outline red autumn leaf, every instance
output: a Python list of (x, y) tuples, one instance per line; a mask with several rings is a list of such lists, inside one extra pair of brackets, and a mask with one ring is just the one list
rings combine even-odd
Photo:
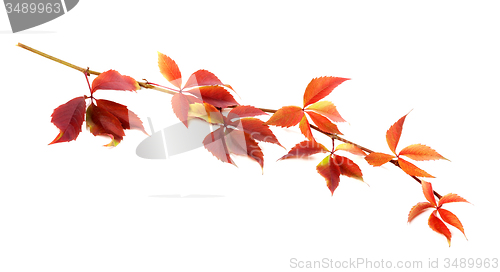
[(326, 147), (319, 143), (312, 141), (306, 141), (308, 140), (300, 142), (296, 145), (284, 156), (279, 159), (280, 160), (292, 158), (302, 158), (310, 156), (314, 154), (320, 153), (323, 152), (330, 152)]
[(227, 134), (226, 140), (229, 151), (237, 155), (245, 155), (259, 163), (262, 170), (263, 168), (264, 161), (263, 156), (264, 156), (261, 149), (256, 142), (249, 134), (239, 130), (233, 130)]
[(316, 168), (318, 173), (325, 178), (328, 187), (332, 195), (336, 188), (338, 187), (340, 179), (340, 171), (341, 171), (339, 167), (334, 161), (330, 154), (328, 155), (318, 164)]
[(445, 195), (439, 200), (438, 204), (438, 208), (440, 208), (443, 204), (457, 202), (462, 202), (471, 203), (456, 194), (451, 193)]
[(447, 227), (442, 220), (437, 217), (436, 214), (436, 210), (430, 214), (428, 222), (429, 227), (433, 230), (440, 234), (444, 235), (447, 239), (449, 246), (451, 246), (451, 233)]
[(349, 152), (355, 155), (364, 156), (366, 156), (366, 153), (360, 148), (352, 144), (347, 143), (343, 143), (336, 146), (335, 151), (339, 151), (338, 150)]
[(135, 91), (141, 88), (135, 79), (128, 76), (122, 75), (118, 72), (114, 70), (109, 70), (104, 72), (99, 75), (93, 80), (91, 90), (92, 95), (96, 90), (100, 89), (105, 90), (114, 90)]
[(200, 99), (205, 103), (207, 103), (219, 108), (225, 108), (231, 106), (239, 105), (237, 101), (234, 98), (227, 90), (220, 86), (204, 86), (192, 89), (183, 93), (189, 93)]
[(386, 137), (387, 142), (390, 149), (394, 154), (398, 154), (396, 152), (396, 148), (400, 139), (404, 122), (406, 117), (408, 114), (402, 117), (387, 130)]
[(428, 202), (420, 202), (411, 208), (411, 209), (408, 216), (408, 222), (409, 224), (412, 220), (425, 211), (430, 208), (434, 208), (433, 204), (432, 204)]
[(276, 111), (265, 124), (268, 125), (278, 126), (283, 127), (289, 127), (297, 125), (302, 119), (304, 115), (303, 109), (297, 106), (285, 106)]
[(435, 199), (434, 194), (431, 183), (424, 181), (422, 181), (422, 185), (423, 193), (426, 199), (435, 207), (437, 207), (437, 204)]
[(86, 102), (84, 96), (72, 99), (66, 103), (59, 106), (54, 110), (51, 116), (52, 117), (51, 122), (61, 131), (57, 136), (49, 145), (51, 144), (63, 142), (68, 142), (76, 139), (81, 131), (84, 119)]
[(173, 85), (180, 89), (182, 84), (182, 80), (181, 73), (177, 65), (174, 60), (173, 60), (169, 57), (159, 52), (158, 53), (158, 63), (160, 70), (161, 74)]
[(438, 209), (439, 214), (443, 221), (455, 227), (461, 231), (464, 235), (466, 237), (462, 223), (460, 221), (456, 215), (449, 211), (445, 209), (439, 208), (441, 209)]
[(247, 117), (252, 117), (262, 115), (266, 115), (268, 114), (259, 109), (252, 106), (240, 106), (233, 108), (228, 114), (228, 118), (231, 122), (234, 119), (239, 119)]
[(395, 156), (383, 153), (373, 152), (371, 153), (365, 157), (365, 159), (370, 165), (375, 166), (380, 166), (388, 162), (394, 158), (395, 158)]
[(212, 73), (206, 70), (199, 70), (195, 72), (188, 78), (188, 79), (183, 88), (183, 89), (188, 88), (200, 86), (219, 85), (223, 85), (223, 83)]
[(207, 135), (203, 141), (204, 147), (210, 152), (217, 158), (223, 162), (232, 164), (236, 166), (236, 165), (231, 158), (229, 152), (225, 139), (224, 127), (221, 127)]
[[(191, 118), (197, 118), (211, 124), (223, 124), (224, 122), (224, 118), (223, 116), (218, 109), (213, 106), (213, 105), (205, 103), (193, 103), (189, 105), (188, 119)], [(186, 96), (189, 101), (190, 97), (191, 96)]]
[(399, 153), (399, 155), (403, 155), (408, 157), (414, 160), (419, 161), (434, 160), (441, 159), (448, 160), (428, 146), (420, 144), (413, 144), (402, 149)]
[(245, 133), (249, 134), (251, 138), (255, 140), (260, 141), (276, 144), (283, 147), (279, 142), (277, 138), (269, 128), (263, 121), (255, 118), (244, 118), (239, 121), (241, 122), (237, 129), (242, 129)]
[(301, 132), (307, 139), (311, 141), (315, 141), (314, 137), (313, 137), (311, 129), (308, 121), (306, 116), (304, 114), (299, 124), (299, 128)]
[(335, 105), (332, 102), (324, 100), (326, 101), (320, 101), (313, 104), (309, 106), (304, 110), (309, 111), (313, 111), (322, 115), (330, 119), (331, 121), (336, 122), (345, 122), (345, 121), (342, 117), (337, 110)]
[(399, 165), (404, 172), (411, 176), (422, 177), (434, 178), (434, 177), (423, 170), (419, 168), (413, 164), (401, 158), (398, 158), (398, 161)]
[(338, 134), (342, 135), (342, 134), (338, 129), (337, 125), (333, 124), (329, 119), (317, 113), (308, 111), (309, 112), (306, 112), (312, 120), (317, 126), (318, 128), (324, 132), (334, 134)]
[(306, 88), (303, 101), (305, 107), (320, 100), (330, 94), (332, 90), (345, 81), (349, 79), (346, 78), (334, 77), (322, 77), (318, 78), (313, 78)]
[(351, 178), (357, 179), (361, 181), (363, 181), (362, 173), (361, 170), (358, 165), (348, 158), (342, 156), (334, 155), (334, 163), (338, 165), (341, 174)]
[(87, 109), (86, 116), (86, 122), (87, 126), (92, 134), (96, 136), (107, 136), (111, 138), (111, 142), (104, 146), (115, 146), (119, 144), (125, 135), (121, 122), (114, 115), (110, 113), (106, 110), (97, 106), (92, 103)]
[(101, 99), (96, 99), (96, 106), (107, 111), (117, 118), (120, 122), (124, 130), (125, 129), (136, 129), (141, 131), (147, 134), (143, 126), (142, 122), (136, 114), (128, 109), (127, 106), (112, 101)]

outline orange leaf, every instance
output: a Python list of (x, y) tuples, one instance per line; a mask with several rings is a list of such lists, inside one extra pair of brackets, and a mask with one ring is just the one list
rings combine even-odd
[(304, 95), (304, 107), (305, 107), (320, 100), (330, 94), (332, 90), (345, 81), (349, 79), (346, 78), (334, 77), (322, 77), (318, 78), (313, 78), (306, 88)]
[(120, 122), (124, 130), (125, 129), (136, 129), (141, 131), (147, 134), (143, 126), (142, 122), (136, 114), (128, 109), (127, 106), (111, 101), (103, 99), (95, 99), (97, 107), (98, 107), (107, 111), (117, 118)]
[(340, 172), (342, 175), (363, 181), (362, 173), (361, 170), (358, 165), (348, 158), (342, 156), (334, 155), (333, 154), (335, 163), (339, 166)]
[(159, 52), (158, 53), (158, 63), (160, 70), (161, 74), (173, 85), (180, 89), (182, 84), (182, 80), (181, 73), (177, 65), (174, 60), (173, 60), (169, 57)]
[(434, 178), (434, 177), (423, 170), (419, 168), (413, 164), (401, 158), (398, 158), (398, 161), (399, 165), (404, 172), (411, 176), (422, 177)]
[(107, 90), (114, 90), (135, 91), (141, 88), (135, 79), (131, 77), (122, 75), (118, 72), (114, 70), (109, 70), (104, 72), (99, 75), (93, 80), (91, 90), (92, 95), (96, 90), (100, 89)]
[(276, 111), (265, 124), (268, 125), (278, 126), (283, 127), (289, 127), (297, 125), (302, 119), (304, 115), (303, 109), (297, 106), (285, 106)]
[(223, 83), (212, 73), (206, 70), (199, 70), (195, 72), (188, 78), (188, 79), (183, 89), (193, 87), (201, 86), (218, 85), (223, 85)]
[(302, 119), (299, 124), (299, 126), (300, 130), (305, 137), (309, 140), (311, 141), (315, 141), (314, 137), (313, 137), (311, 129), (308, 121), (305, 115), (303, 115)]
[(445, 209), (440, 208), (438, 211), (442, 219), (447, 223), (455, 227), (461, 231), (467, 239), (462, 224), (456, 215), (449, 211)]
[(437, 207), (436, 201), (434, 195), (431, 183), (424, 181), (422, 181), (422, 187), (425, 198), (435, 207)]
[(239, 105), (232, 95), (224, 88), (220, 86), (204, 86), (192, 89), (183, 93), (189, 93), (200, 99), (205, 103), (207, 103), (219, 108), (225, 108), (230, 106)]
[(85, 109), (86, 103), (84, 96), (72, 99), (66, 103), (59, 106), (54, 110), (51, 116), (52, 117), (51, 122), (61, 131), (57, 136), (49, 145), (54, 143), (67, 142), (74, 140), (77, 138), (82, 129), (82, 125), (84, 120), (85, 113)]
[(232, 119), (239, 119), (247, 117), (252, 117), (262, 115), (266, 115), (268, 114), (259, 109), (252, 106), (240, 106), (233, 108), (228, 114), (228, 119), (231, 121), (235, 121)]
[[(273, 133), (269, 128), (262, 120), (254, 118), (244, 118), (240, 120), (241, 122), (241, 128), (244, 132), (249, 134), (251, 138), (255, 140), (260, 141), (276, 144), (282, 146), (276, 137)], [(237, 127), (240, 129), (240, 126)]]
[(225, 136), (223, 127), (221, 127), (207, 135), (203, 141), (204, 147), (210, 152), (217, 158), (223, 162), (232, 164), (236, 166), (236, 165), (231, 158), (229, 152), (224, 136)]
[(314, 112), (308, 111), (307, 113), (311, 118), (313, 122), (317, 125), (319, 129), (327, 133), (335, 134), (339, 134), (342, 135), (342, 134), (338, 129), (337, 125), (333, 124), (329, 119), (321, 115)]
[(411, 208), (411, 209), (408, 216), (408, 222), (409, 224), (412, 220), (425, 211), (430, 208), (434, 208), (433, 204), (432, 204), (428, 202), (420, 202)]
[[(356, 146), (352, 144), (347, 143), (343, 143), (336, 146), (335, 151), (339, 151), (338, 150), (349, 152), (355, 155), (366, 156), (366, 154), (363, 150)], [(393, 157), (392, 155), (391, 157)]]
[(397, 154), (396, 152), (396, 148), (400, 139), (404, 122), (406, 117), (409, 114), (406, 114), (406, 115), (402, 117), (395, 123), (390, 127), (386, 134), (386, 139), (389, 147), (391, 151), (395, 154)]
[(365, 159), (370, 165), (375, 166), (380, 166), (388, 162), (394, 158), (395, 158), (395, 156), (383, 153), (373, 152), (371, 153), (365, 157)]
[(437, 211), (433, 211), (430, 215), (429, 217), (428, 224), (430, 228), (440, 234), (444, 235), (447, 239), (449, 246), (451, 246), (451, 233), (444, 223), (443, 224), (442, 220), (437, 217), (436, 214)]
[(318, 173), (325, 178), (327, 185), (327, 186), (331, 192), (332, 196), (336, 188), (338, 187), (340, 179), (340, 170), (339, 166), (335, 163), (334, 164), (333, 158), (329, 155), (328, 155), (318, 164), (316, 168)]
[(439, 200), (438, 205), (439, 209), (443, 204), (455, 202), (464, 202), (471, 203), (469, 202), (463, 198), (455, 194), (451, 193), (445, 195)]
[(403, 155), (417, 161), (434, 160), (441, 159), (448, 160), (431, 148), (425, 145), (419, 144), (413, 144), (402, 149), (399, 153), (399, 155)]
[(280, 160), (292, 158), (301, 158), (308, 157), (308, 156), (322, 152), (330, 152), (326, 147), (319, 143), (312, 141), (306, 141), (308, 140), (300, 142), (296, 145), (284, 156), (279, 159)]
[(320, 114), (330, 119), (331, 121), (336, 122), (345, 122), (345, 121), (341, 116), (337, 110), (335, 105), (332, 102), (324, 100), (326, 101), (320, 101), (313, 104), (307, 107), (306, 110), (310, 110)]

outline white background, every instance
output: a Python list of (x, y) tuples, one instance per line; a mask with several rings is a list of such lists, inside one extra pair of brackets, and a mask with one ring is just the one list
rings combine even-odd
[[(422, 261), (424, 269), (437, 257), (441, 268), (448, 258), (499, 258), (498, 209), (498, 102), (500, 62), (499, 19), (497, 1), (307, 1), (160, 1), (114, 2), (82, 1), (72, 10), (60, 18), (20, 33), (12, 34), (6, 13), (0, 9), (0, 43), (2, 176), (0, 184), (0, 271), (293, 271), (290, 260), (311, 261), (329, 258), (339, 262), (366, 258), (371, 261)], [(231, 84), (241, 97), (240, 103), (276, 109), (286, 105), (301, 105), (304, 89), (312, 78), (322, 76), (351, 77), (328, 97), (348, 122), (339, 126), (346, 138), (376, 151), (389, 153), (384, 133), (399, 118), (413, 109), (407, 118), (398, 150), (411, 143), (427, 144), (451, 160), (415, 163), (438, 178), (430, 180), (440, 194), (457, 193), (474, 204), (447, 204), (448, 208), (461, 218), (468, 240), (452, 226), (452, 246), (427, 226), (427, 213), (408, 225), (406, 221), (409, 209), (425, 199), (418, 184), (392, 165), (372, 169), (363, 159), (350, 155), (361, 166), (367, 184), (344, 177), (333, 197), (314, 168), (322, 156), (306, 161), (275, 161), (287, 151), (271, 144), (263, 144), (265, 159), (264, 175), (255, 162), (236, 157), (239, 168), (220, 162), (202, 148), (164, 160), (144, 160), (135, 155), (136, 146), (147, 136), (138, 131), (128, 131), (124, 141), (115, 149), (102, 147), (109, 139), (92, 136), (85, 128), (76, 141), (47, 146), (59, 132), (49, 121), (54, 108), (77, 96), (89, 93), (83, 74), (15, 46), (19, 42), (83, 67), (102, 72), (111, 68), (135, 78), (168, 85), (157, 68), (157, 50), (175, 59), (185, 79), (198, 68), (214, 72), (224, 83)], [(95, 95), (125, 104), (142, 118), (148, 131), (147, 116), (158, 130), (178, 122), (170, 108), (170, 95), (142, 89), (136, 93), (101, 91)], [(287, 150), (303, 139), (296, 129), (273, 129)], [(317, 134), (318, 140), (329, 145), (329, 139)]]

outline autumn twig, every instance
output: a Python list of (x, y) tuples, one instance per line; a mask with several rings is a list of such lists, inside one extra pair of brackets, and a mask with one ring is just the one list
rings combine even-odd
[[(81, 72), (88, 75), (91, 74), (96, 75), (100, 75), (101, 73), (77, 66), (68, 62), (62, 60), (52, 56), (30, 47), (20, 43), (18, 43), (17, 46), (54, 61)], [(358, 144), (354, 143), (335, 134), (328, 133), (321, 130), (314, 125), (310, 125), (311, 128), (331, 138), (356, 146), (364, 151), (368, 153), (373, 153), (373, 151)], [(137, 82), (143, 88), (152, 89), (173, 95), (177, 93), (177, 92), (157, 86), (155, 86), (146, 81), (146, 82)], [(258, 108), (265, 112), (271, 113), (275, 113), (277, 111), (272, 109)], [(401, 169), (399, 165), (397, 160), (391, 160), (390, 162)], [(415, 176), (410, 176), (419, 183), (422, 184), (422, 182), (419, 178)], [(440, 199), (443, 197), (440, 194), (433, 190), (434, 195)], [(229, 108), (237, 107), (233, 106)]]

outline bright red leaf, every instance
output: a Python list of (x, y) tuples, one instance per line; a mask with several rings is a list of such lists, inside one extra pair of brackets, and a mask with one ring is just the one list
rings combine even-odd
[(423, 193), (426, 199), (435, 207), (437, 207), (437, 204), (435, 199), (434, 194), (431, 183), (424, 181), (423, 180), (421, 186), (422, 184)]
[(308, 114), (311, 119), (317, 126), (321, 131), (332, 134), (338, 134), (342, 135), (342, 134), (338, 129), (337, 125), (333, 124), (330, 120), (322, 115), (315, 113), (316, 112), (307, 111), (306, 113)]
[(440, 199), (438, 203), (438, 207), (441, 207), (443, 204), (457, 202), (462, 202), (471, 203), (469, 202), (463, 198), (455, 194), (451, 193), (445, 195)]
[(438, 209), (439, 214), (443, 221), (455, 227), (461, 231), (464, 235), (466, 237), (462, 224), (456, 215), (449, 211), (445, 209), (439, 208), (441, 209)]
[(320, 78), (315, 78), (311, 80), (311, 81), (306, 88), (304, 95), (304, 107), (305, 107), (320, 100), (330, 94), (332, 90), (345, 81), (349, 79), (345, 78), (335, 77), (318, 77)]
[(147, 134), (143, 126), (142, 122), (136, 114), (128, 109), (127, 106), (112, 101), (101, 99), (95, 99), (97, 107), (98, 107), (107, 111), (118, 119), (122, 125), (123, 129), (136, 129), (141, 131)]
[(284, 156), (279, 159), (280, 160), (292, 158), (304, 158), (310, 156), (314, 154), (321, 153), (330, 152), (326, 147), (319, 143), (313, 141), (309, 141), (305, 140), (297, 144)]
[(96, 90), (100, 89), (107, 90), (114, 90), (135, 91), (141, 88), (135, 79), (131, 77), (122, 75), (118, 72), (114, 70), (109, 70), (104, 72), (99, 75), (93, 80), (91, 90), (92, 95)]
[(420, 202), (411, 208), (411, 209), (408, 216), (408, 222), (409, 224), (412, 220), (425, 211), (430, 208), (434, 208), (436, 207), (432, 204), (428, 202)]
[(184, 93), (189, 93), (200, 99), (205, 103), (207, 103), (219, 108), (225, 108), (231, 106), (239, 105), (232, 95), (224, 88), (220, 86), (204, 86), (195, 88), (188, 91), (184, 91)]
[(76, 139), (81, 131), (83, 122), (84, 121), (86, 101), (84, 96), (72, 99), (66, 103), (59, 106), (54, 110), (51, 116), (52, 117), (51, 122), (61, 131), (57, 136), (50, 144), (58, 143), (63, 142), (68, 142)]
[(266, 123), (266, 125), (270, 125), (284, 127), (289, 127), (297, 125), (302, 119), (304, 115), (303, 109), (297, 106), (285, 106), (276, 111), (270, 118)]
[(340, 180), (340, 174), (341, 174), (339, 166), (334, 162), (334, 160), (331, 155), (328, 155), (318, 164), (316, 168), (318, 173), (325, 178), (328, 187), (332, 195), (337, 187), (338, 187)]
[(365, 157), (365, 159), (370, 165), (375, 166), (380, 166), (388, 162), (394, 158), (396, 158), (395, 156), (383, 153), (373, 152), (371, 153)]
[(249, 135), (252, 139), (256, 140), (276, 144), (282, 146), (274, 134), (269, 128), (263, 121), (255, 118), (244, 118), (240, 120), (240, 124), (237, 128), (242, 130)]
[(399, 155), (403, 155), (408, 157), (414, 160), (419, 161), (434, 160), (441, 159), (448, 160), (438, 153), (433, 149), (425, 145), (419, 144), (413, 144), (402, 149), (399, 153)]
[(358, 165), (348, 158), (342, 156), (334, 155), (333, 154), (335, 164), (337, 164), (340, 170), (340, 173), (345, 176), (363, 181), (362, 172)]
[(92, 103), (87, 109), (86, 116), (86, 122), (87, 126), (92, 134), (96, 136), (107, 136), (111, 138), (111, 142), (104, 146), (115, 146), (119, 144), (125, 135), (121, 122), (114, 115), (110, 113), (106, 110), (97, 106)]
[(444, 235), (447, 239), (449, 246), (451, 246), (451, 233), (447, 227), (442, 220), (437, 217), (436, 214), (436, 210), (430, 214), (428, 222), (429, 227), (433, 230), (440, 234)]
[(252, 106), (240, 106), (233, 108), (228, 114), (228, 118), (230, 121), (234, 119), (239, 119), (247, 117), (253, 117), (261, 115), (266, 115), (268, 114), (259, 109)]
[(423, 170), (419, 168), (413, 164), (401, 158), (398, 158), (398, 161), (399, 165), (404, 172), (411, 176), (422, 177), (434, 178), (434, 177)]
[(397, 154), (396, 152), (396, 148), (400, 139), (401, 134), (402, 132), (403, 126), (405, 119), (408, 114), (399, 119), (399, 120), (390, 127), (386, 134), (386, 139), (389, 147), (391, 151), (395, 154)]
[(219, 85), (223, 85), (223, 83), (212, 73), (206, 70), (199, 70), (195, 72), (188, 78), (188, 79), (183, 89), (188, 88), (200, 86)]
[(342, 117), (337, 110), (335, 105), (332, 102), (324, 100), (325, 101), (320, 101), (308, 106), (309, 107), (305, 108), (306, 112), (313, 111), (326, 117), (330, 119), (331, 121), (336, 122), (345, 122), (345, 121)]
[(174, 60), (173, 60), (169, 57), (159, 52), (158, 53), (158, 65), (160, 69), (161, 74), (173, 85), (180, 89), (182, 84), (182, 80), (181, 73), (177, 65)]

